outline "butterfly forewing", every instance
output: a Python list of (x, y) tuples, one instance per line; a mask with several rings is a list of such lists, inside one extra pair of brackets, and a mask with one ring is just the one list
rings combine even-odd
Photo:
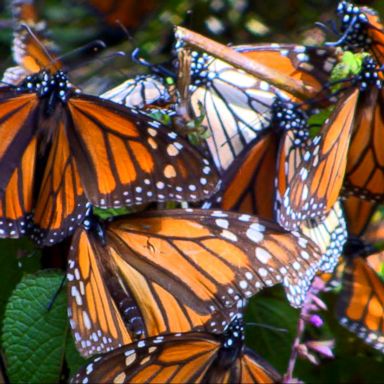
[(298, 167), (289, 183), (283, 195), (281, 190), (279, 201), (281, 201), (277, 217), (280, 224), (285, 228), (289, 230), (295, 229), (305, 220), (318, 217), (322, 219), (336, 202), (342, 186), (347, 163), (347, 156), (354, 120), (354, 112), (359, 94), (357, 89), (348, 93), (340, 100), (338, 105), (324, 125), (319, 135), (309, 141), (309, 144), (304, 151), (301, 147), (299, 149), (303, 155)]
[(70, 124), (69, 141), (76, 160), (87, 197), (94, 205), (104, 207), (118, 207), (154, 201), (172, 200), (177, 201), (197, 201), (207, 197), (214, 192), (217, 180), (214, 171), (207, 160), (174, 132), (168, 130), (158, 122), (114, 103), (94, 97), (82, 95), (71, 99), (68, 103)]
[[(116, 287), (120, 290), (119, 298), (125, 292), (142, 324), (139, 328), (142, 336), (152, 336), (160, 333), (185, 332), (195, 329), (203, 329), (220, 333), (234, 314), (234, 308), (243, 306), (245, 300), (264, 288), (280, 283), (284, 285), (291, 304), (298, 307), (302, 304), (307, 290), (317, 270), (321, 254), (316, 245), (299, 233), (288, 233), (274, 224), (250, 216), (218, 211), (198, 210), (191, 211), (175, 210), (149, 213), (117, 220), (107, 225), (105, 245), (93, 238), (87, 236), (85, 230), (81, 229), (84, 246), (77, 240), (73, 243), (69, 266), (70, 284), (70, 305), (72, 316), (71, 324), (79, 344), (91, 343), (93, 329), (98, 336), (122, 345), (122, 337), (111, 338), (110, 330), (99, 326), (99, 319), (107, 311), (101, 306), (94, 306), (93, 292), (101, 292), (109, 310), (117, 318), (110, 323), (117, 329), (132, 327), (130, 316), (125, 317), (116, 293)], [(116, 276), (117, 286), (108, 286), (106, 268)], [(82, 348), (82, 354), (96, 353), (93, 348)], [(90, 320), (87, 329), (82, 325), (84, 316)], [(131, 338), (137, 336), (130, 330)]]

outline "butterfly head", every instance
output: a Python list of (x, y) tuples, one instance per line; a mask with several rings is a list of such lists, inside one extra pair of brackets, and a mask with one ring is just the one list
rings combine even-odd
[(309, 132), (307, 120), (308, 118), (305, 112), (302, 110), (294, 103), (283, 100), (277, 96), (272, 106), (272, 120), (274, 125), (279, 132), (285, 131), (289, 131), (293, 132), (295, 139), (294, 144), (299, 146), (306, 141), (309, 136)]
[(16, 90), (32, 92), (36, 93), (40, 99), (47, 99), (46, 110), (47, 114), (51, 114), (55, 108), (57, 102), (66, 103), (68, 99), (69, 89), (70, 88), (67, 76), (63, 71), (58, 71), (53, 74), (46, 70), (44, 70), (35, 74), (27, 76)]
[(99, 217), (94, 214), (92, 206), (89, 203), (88, 208), (83, 221), (82, 223), (82, 227), (87, 231), (92, 232), (97, 236), (103, 245), (107, 244), (106, 243), (105, 228), (103, 223)]
[(219, 354), (219, 359), (221, 367), (226, 367), (232, 365), (234, 361), (238, 358), (243, 349), (245, 336), (244, 335), (244, 323), (241, 315), (237, 315), (231, 322), (226, 329), (222, 335), (222, 343), (221, 348)]
[(374, 86), (378, 88), (378, 89), (382, 89), (383, 85), (383, 81), (381, 78), (381, 69), (378, 68), (377, 63), (371, 56), (366, 56), (363, 60), (362, 65), (362, 69), (357, 77), (357, 81), (362, 91), (367, 90), (369, 87)]
[(361, 8), (347, 1), (341, 1), (337, 8), (337, 13), (341, 21), (341, 26), (340, 28), (343, 35), (342, 44), (342, 48), (347, 50), (366, 49), (371, 44), (371, 40), (368, 35), (368, 30), (367, 26), (369, 23), (368, 18)]

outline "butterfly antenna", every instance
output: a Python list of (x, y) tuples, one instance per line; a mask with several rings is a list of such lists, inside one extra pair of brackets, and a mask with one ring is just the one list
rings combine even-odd
[(52, 309), (53, 305), (62, 289), (64, 285), (66, 278), (66, 276), (64, 275), (61, 281), (60, 285), (52, 297), (47, 307), (47, 310), (50, 311)]
[(154, 73), (163, 76), (170, 77), (174, 79), (177, 77), (175, 73), (169, 70), (162, 65), (156, 65), (151, 63), (145, 59), (141, 56), (140, 55), (140, 47), (139, 49), (138, 47), (133, 50), (131, 55), (132, 61), (139, 65), (141, 65), (148, 68)]
[(333, 33), (336, 31), (333, 31), (331, 27), (328, 27), (330, 26), (326, 24), (321, 22), (316, 22), (314, 23), (316, 27), (317, 27), (327, 34), (329, 33)]
[(55, 63), (71, 56), (79, 54), (85, 52), (92, 52), (92, 54), (97, 54), (107, 47), (105, 43), (101, 40), (96, 40), (80, 47), (74, 49), (58, 57), (53, 59), (54, 64)]
[(335, 42), (326, 42), (324, 45), (326, 46), (333, 47), (342, 45), (346, 40), (347, 39), (349, 34), (352, 30), (354, 28), (356, 21), (357, 23), (358, 17), (356, 16), (355, 15), (348, 27), (340, 38), (340, 39)]
[(122, 29), (124, 33), (127, 37), (127, 39), (133, 43), (135, 46), (135, 40), (134, 36), (130, 33), (126, 27), (126, 26), (123, 25), (120, 20), (115, 20), (116, 24)]
[(272, 326), (267, 324), (261, 323), (249, 322), (251, 323), (246, 323), (247, 326), (254, 326), (258, 327), (272, 330), (276, 332), (287, 333), (288, 333), (288, 330), (285, 328), (280, 328)]
[(51, 61), (51, 65), (54, 66), (55, 60), (51, 55), (44, 45), (42, 44), (31, 28), (27, 24), (23, 23), (22, 23), (19, 25), (27, 31), (27, 32), (32, 38), (40, 47), (49, 59)]
[(102, 57), (93, 58), (82, 62), (75, 66), (71, 67), (71, 71), (75, 70), (86, 65), (95, 61), (96, 60), (100, 61), (102, 63), (117, 57), (122, 57), (126, 56), (126, 53), (122, 51), (116, 51), (118, 52), (114, 52), (106, 56)]

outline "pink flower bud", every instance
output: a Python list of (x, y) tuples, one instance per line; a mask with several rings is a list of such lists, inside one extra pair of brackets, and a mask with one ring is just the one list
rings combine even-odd
[(309, 341), (305, 343), (308, 349), (310, 349), (318, 353), (324, 357), (331, 358), (335, 357), (334, 356), (332, 350), (333, 347), (334, 349), (334, 340), (330, 340), (326, 341)]

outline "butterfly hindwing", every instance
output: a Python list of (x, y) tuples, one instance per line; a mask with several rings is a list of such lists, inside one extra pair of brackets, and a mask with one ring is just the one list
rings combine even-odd
[(380, 351), (384, 352), (384, 282), (372, 268), (367, 263), (362, 257), (357, 257), (352, 260), (347, 261), (343, 276), (343, 288), (337, 306), (337, 316), (341, 324), (346, 327), (364, 341)]

